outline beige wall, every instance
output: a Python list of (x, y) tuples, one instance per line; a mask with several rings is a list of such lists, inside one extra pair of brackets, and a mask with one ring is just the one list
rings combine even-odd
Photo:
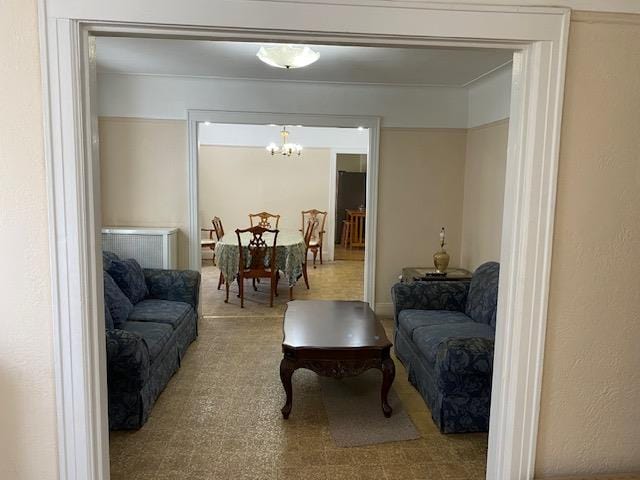
[(330, 149), (305, 149), (302, 156), (285, 157), (280, 155), (273, 156), (263, 148), (253, 147), (237, 147), (205, 145), (200, 147), (199, 164), (199, 183), (200, 223), (210, 229), (212, 216), (218, 216), (222, 219), (226, 234), (238, 228), (245, 228), (249, 226), (248, 212), (255, 213), (265, 211), (282, 215), (279, 224), (280, 229), (301, 229), (301, 211), (314, 208), (328, 211), (329, 191)]
[(47, 206), (43, 145), (41, 91), (36, 6), (36, 1), (4, 1), (0, 6), (0, 284), (2, 311), (0, 318), (0, 450), (0, 479), (45, 480), (57, 478), (56, 418), (53, 369), (51, 306)]
[[(575, 13), (571, 28), (561, 151), (549, 314), (536, 468), (539, 475), (600, 471), (639, 470), (640, 354), (640, 300), (638, 251), (640, 246), (640, 161), (640, 117), (639, 58), (640, 30), (636, 16), (589, 15)], [(0, 273), (0, 290), (14, 300), (5, 306), (0, 344), (0, 425), (0, 478), (55, 479), (56, 462), (50, 313), (43, 157), (40, 136), (40, 99), (35, 2), (12, 2), (0, 17), (0, 83), (0, 103), (3, 109), (0, 119), (0, 167), (4, 185), (0, 191), (3, 267)], [(418, 184), (399, 168), (390, 173), (398, 184), (381, 184), (379, 247), (391, 247), (396, 259), (381, 259), (379, 266), (429, 262), (431, 246), (425, 227), (407, 227), (398, 217), (415, 197), (403, 192), (402, 183)], [(390, 171), (392, 163), (419, 164), (413, 155), (400, 155), (389, 147), (407, 133), (382, 130), (382, 175)], [(424, 237), (423, 253), (403, 252), (406, 241), (416, 231)], [(386, 294), (393, 274), (380, 271), (380, 295)], [(457, 152), (463, 142), (453, 138), (451, 149)], [(445, 184), (427, 177), (428, 186)]]
[(169, 120), (131, 119), (108, 117), (99, 119), (101, 178), (101, 193), (103, 226), (176, 227), (180, 229), (178, 240), (178, 264), (180, 268), (188, 268), (188, 246), (187, 230), (188, 208), (187, 135), (186, 122)]
[(338, 153), (336, 156), (336, 171), (359, 172), (366, 172), (367, 166), (367, 158), (366, 154), (344, 154)]
[(469, 129), (467, 133), (465, 166), (464, 199), (460, 266), (472, 271), (487, 260), (499, 261), (501, 236), (506, 159), (507, 153), (508, 119)]
[[(376, 302), (382, 313), (391, 309), (390, 289), (404, 265), (432, 265), (432, 254), (437, 250), (438, 232), (443, 225), (447, 227), (451, 267), (460, 264), (466, 130), (462, 129), (382, 129), (380, 151), (379, 217), (376, 286)], [(187, 216), (187, 167), (186, 126), (185, 122), (102, 117), (100, 123), (103, 223), (107, 225), (151, 226), (175, 226), (181, 229), (180, 246), (180, 263), (184, 268), (188, 265)], [(280, 228), (299, 228), (299, 215), (302, 208), (328, 208), (329, 149), (306, 149), (303, 158), (280, 159), (282, 170), (273, 170), (274, 158), (259, 148), (202, 146), (200, 162), (200, 222), (208, 226), (213, 215), (221, 216), (227, 232), (247, 224), (247, 211), (278, 211), (282, 216)], [(238, 195), (239, 188), (248, 191), (253, 195)], [(287, 170), (287, 179), (280, 174)]]
[(571, 22), (556, 215), (551, 285), (536, 468), (538, 475), (602, 472), (640, 471), (640, 113), (640, 17), (577, 13)]
[(439, 248), (439, 233), (442, 226), (447, 227), (448, 251), (451, 256), (451, 267), (457, 266), (460, 258), (461, 226), (463, 199), (466, 129), (382, 129), (380, 137), (380, 157), (376, 281), (376, 302), (382, 311), (390, 311), (390, 288), (397, 280), (403, 266), (428, 266), (433, 264), (432, 254)]

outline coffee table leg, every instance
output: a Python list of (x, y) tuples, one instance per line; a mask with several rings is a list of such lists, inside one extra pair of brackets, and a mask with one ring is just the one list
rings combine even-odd
[(392, 409), (388, 402), (388, 393), (393, 382), (395, 377), (395, 364), (391, 358), (387, 358), (382, 361), (381, 369), (383, 374), (383, 379), (381, 391), (381, 401), (383, 413), (386, 418), (390, 417), (392, 413)]
[(291, 360), (287, 358), (283, 358), (280, 365), (280, 376), (286, 395), (286, 402), (281, 411), (284, 419), (288, 419), (290, 413), (292, 408), (292, 376), (295, 369), (295, 363)]

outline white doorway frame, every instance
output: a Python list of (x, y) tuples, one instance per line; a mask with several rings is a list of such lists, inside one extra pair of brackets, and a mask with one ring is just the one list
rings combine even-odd
[(487, 476), (491, 480), (532, 479), (534, 471), (546, 320), (569, 16), (569, 9), (536, 7), (506, 6), (409, 1), (351, 0), (347, 5), (331, 0), (233, 0), (184, 1), (139, 0), (134, 4), (124, 0), (39, 0), (44, 106), (45, 153), (47, 168), (52, 284), (54, 360), (58, 416), (59, 477), (66, 480), (105, 480), (109, 477), (105, 363), (99, 229), (100, 205), (98, 175), (96, 112), (92, 90), (91, 66), (96, 64), (91, 35), (134, 35), (185, 38), (397, 46), (449, 46), (515, 49), (501, 256), (501, 270), (494, 366)]
[[(328, 115), (273, 112), (220, 111), (212, 110), (189, 110), (187, 115), (188, 123), (188, 136), (189, 160), (188, 171), (189, 213), (187, 226), (189, 233), (189, 264), (191, 269), (200, 271), (202, 261), (200, 243), (198, 165), (198, 124), (208, 122), (215, 124), (238, 124), (261, 125), (269, 124), (286, 125), (302, 125), (306, 127), (355, 128), (361, 126), (369, 130), (369, 141), (367, 163), (367, 168), (372, 174), (367, 176), (367, 186), (366, 190), (368, 210), (365, 232), (364, 299), (375, 310), (376, 239), (377, 235), (378, 174), (379, 168), (378, 145), (380, 122), (379, 117), (362, 116)], [(329, 234), (333, 226), (331, 221)], [(335, 178), (333, 184), (335, 195)], [(333, 157), (335, 169), (335, 154)]]
[[(335, 259), (335, 240), (336, 230), (340, 227), (336, 224), (337, 214), (336, 206), (337, 184), (337, 154), (363, 154), (367, 155), (367, 169), (369, 168), (370, 154), (371, 147), (364, 149), (353, 147), (343, 148), (331, 149), (330, 156), (330, 181), (329, 186), (328, 217), (329, 219), (327, 233), (327, 238), (332, 239), (328, 244), (329, 246), (328, 257), (331, 262)], [(376, 175), (379, 176), (379, 160), (376, 158)], [(366, 195), (368, 195), (370, 179), (367, 177)], [(377, 179), (370, 181), (377, 187), (378, 183)], [(378, 138), (378, 149), (379, 147), (379, 130), (375, 133)], [(371, 211), (366, 212), (365, 223), (367, 219)], [(377, 219), (377, 202), (375, 214)], [(366, 244), (366, 231), (365, 233), (365, 246)], [(371, 306), (375, 309), (375, 303)], [(367, 206), (369, 201), (367, 196)], [(366, 254), (366, 245), (365, 247), (365, 256)], [(377, 188), (376, 189), (376, 198), (377, 196)], [(369, 142), (372, 140), (370, 136)]]

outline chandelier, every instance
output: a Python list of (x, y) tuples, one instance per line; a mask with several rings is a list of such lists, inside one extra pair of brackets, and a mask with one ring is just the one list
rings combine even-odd
[(266, 148), (273, 156), (277, 153), (286, 156), (290, 156), (294, 154), (301, 155), (302, 150), (302, 146), (299, 144), (289, 143), (288, 140), (289, 133), (284, 125), (280, 133), (281, 137), (281, 145), (279, 146), (272, 142)]
[(300, 68), (308, 66), (318, 60), (320, 53), (315, 51), (308, 46), (284, 44), (275, 44), (268, 46), (262, 46), (259, 50), (256, 55), (261, 61), (273, 67), (290, 69), (293, 68)]

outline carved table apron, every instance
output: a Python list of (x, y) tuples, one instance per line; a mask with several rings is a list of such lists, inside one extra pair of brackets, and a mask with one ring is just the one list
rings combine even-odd
[(395, 365), (390, 356), (391, 343), (387, 338), (382, 326), (368, 306), (361, 302), (294, 301), (289, 303), (285, 317), (283, 348), (283, 358), (280, 365), (280, 375), (287, 399), (282, 411), (283, 418), (288, 418), (292, 408), (292, 376), (295, 370), (302, 368), (308, 369), (321, 376), (337, 378), (355, 376), (373, 368), (381, 370), (383, 377), (381, 389), (381, 407), (385, 417), (391, 417), (392, 409), (388, 403), (388, 393), (395, 376)]

